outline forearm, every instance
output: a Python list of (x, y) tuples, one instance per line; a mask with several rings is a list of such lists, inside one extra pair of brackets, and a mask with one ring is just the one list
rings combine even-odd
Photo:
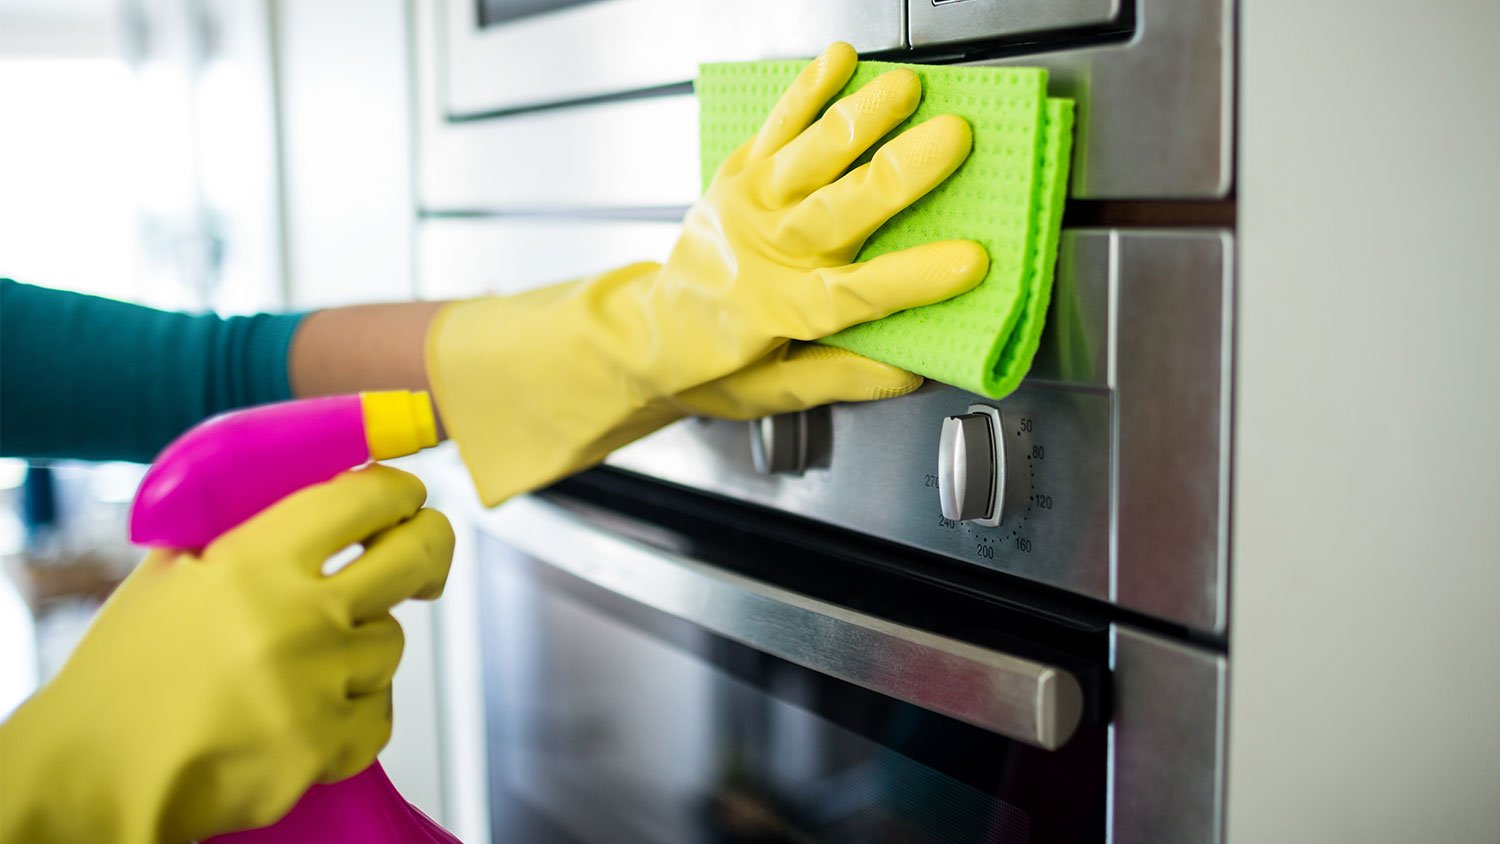
[(428, 384), (425, 363), (425, 343), (428, 326), (442, 302), (411, 302), (407, 303), (347, 306), (318, 311), (305, 316), (293, 338), (288, 365), (293, 394), (300, 397), (356, 392), (362, 390), (397, 389), (427, 390)]
[(407, 303), (339, 307), (311, 313), (301, 321), (293, 338), (287, 366), (294, 396), (301, 397), (387, 389), (429, 390), (424, 354), (428, 327), (443, 302), (411, 302)]
[(301, 316), (222, 317), (164, 312), (116, 301), (0, 280), (0, 405), (0, 452), (13, 457), (148, 460), (174, 437), (207, 416), (241, 406), (288, 399), (287, 351)]

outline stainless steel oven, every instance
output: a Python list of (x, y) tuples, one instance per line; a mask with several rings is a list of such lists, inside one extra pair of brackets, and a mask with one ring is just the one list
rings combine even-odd
[[(818, 410), (791, 426), (690, 420), (620, 452), (604, 468), (481, 516), (475, 524), (491, 809), (497, 840), (545, 840), (537, 830), (563, 822), (557, 841), (606, 840), (567, 823), (623, 823), (599, 796), (627, 780), (651, 794), (642, 811), (640, 840), (684, 841), (698, 810), (724, 797), (706, 772), (724, 741), (772, 748), (755, 763), (801, 771), (790, 738), (732, 729), (744, 707), (775, 710), (824, 741), (889, 761), (908, 776), (968, 795), (967, 813), (1000, 813), (1035, 831), (1066, 831), (1012, 839), (938, 835), (930, 840), (1104, 841), (1212, 841), (1221, 823), (1226, 660), (1219, 634), (1224, 620), (1221, 392), (1227, 259), (1223, 234), (1078, 230), (1068, 234), (1046, 345), (1034, 379), (997, 407), (1017, 468), (1005, 495), (1019, 502), (997, 529), (950, 522), (939, 514), (940, 427), (984, 400), (935, 384), (899, 401)], [(676, 224), (643, 220), (437, 217), (422, 229), (423, 272), (435, 297), (506, 291), (669, 249)], [(879, 743), (881, 719), (917, 719), (937, 731), (895, 748)], [(1060, 804), (998, 790), (999, 782), (1056, 784), (1068, 798)], [(1111, 316), (1122, 300), (1200, 325), (1190, 333), (1130, 311)], [(970, 767), (920, 754), (952, 736)], [(834, 826), (781, 840), (922, 840), (842, 836)], [(1132, 440), (1165, 452), (1118, 459)], [(733, 653), (770, 673), (745, 678)], [(807, 775), (839, 781), (833, 761)], [(806, 703), (805, 684), (817, 687), (821, 708)], [(807, 438), (799, 450), (783, 441), (788, 431)], [(564, 730), (552, 717), (587, 722)], [(801, 467), (781, 461), (801, 451)]]
[(627, 478), (596, 474), (504, 508), (485, 519), (480, 547), (493, 838), (546, 842), (769, 841), (1099, 842), (1208, 840), (1217, 825), (1224, 664), (1219, 656), (1036, 595), (939, 582), (890, 545), (831, 539), (795, 522), (743, 524), (745, 514), (666, 489), (647, 490)]
[[(424, 295), (445, 297), (513, 291), (668, 253), (682, 212), (696, 193), (696, 110), (686, 86), (696, 60), (808, 54), (838, 36), (884, 58), (951, 63), (1039, 63), (1053, 69), (1053, 90), (1079, 99), (1078, 148), (1051, 312), (1036, 365), (1020, 390), (998, 403), (933, 383), (907, 398), (744, 423), (688, 419), (617, 453), (602, 467), (477, 517), (471, 527), (481, 648), (485, 772), (495, 841), (775, 841), (1214, 842), (1222, 836), (1227, 637), (1229, 422), (1235, 272), (1232, 132), (1233, 8), (1227, 1), (1089, 0), (1073, 3), (921, 2), (827, 6), (817, 26), (713, 25), (696, 52), (649, 26), (636, 38), (600, 39), (590, 23), (650, 6), (643, 0), (485, 5), (418, 0), (419, 275)], [(985, 439), (999, 511), (944, 517), (940, 499), (962, 492), (951, 460), (959, 437)], [(661, 64), (638, 76), (614, 52), (625, 43)], [(473, 57), (524, 58), (531, 72), (490, 70)], [(685, 2), (671, 5), (688, 21), (711, 5)], [(531, 52), (511, 55), (503, 39), (526, 36)], [(568, 69), (594, 55), (600, 71)]]

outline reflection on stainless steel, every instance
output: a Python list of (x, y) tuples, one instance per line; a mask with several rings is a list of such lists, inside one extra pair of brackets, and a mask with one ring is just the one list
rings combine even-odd
[(1153, 234), (1119, 238), (1116, 249), (1121, 272), (1129, 271), (1133, 284), (1117, 293), (1114, 378), (1117, 395), (1116, 531), (1117, 541), (1114, 600), (1123, 605), (1206, 629), (1224, 630), (1227, 622), (1228, 425), (1232, 240), (1228, 235), (1207, 234), (1189, 238)]
[(1226, 660), (1220, 655), (1182, 645), (1154, 635), (1119, 627), (1111, 629), (1115, 692), (1111, 769), (1113, 786), (1111, 840), (1115, 844), (1213, 844), (1222, 840), (1223, 829)]
[(790, 662), (1045, 749), (1061, 747), (1077, 727), (1082, 711), (1082, 692), (1074, 676), (1058, 668), (982, 648), (842, 608), (625, 539), (537, 499), (516, 499), (485, 518), (484, 529), (518, 550), (602, 588)]
[(1049, 93), (1077, 100), (1074, 167), (1070, 196), (1076, 199), (1172, 198), (1214, 198), (1228, 195), (1232, 184), (1233, 56), (1233, 5), (1231, 0), (1137, 0), (1136, 35), (1127, 43), (1007, 58), (992, 64), (1040, 65), (1051, 70)]
[(1122, 0), (963, 0), (957, 3), (950, 0), (910, 0), (908, 9), (910, 40), (914, 47), (959, 43), (985, 38), (1109, 23), (1120, 18)]
[(466, 115), (583, 98), (691, 81), (700, 62), (813, 56), (833, 40), (846, 40), (863, 52), (895, 49), (905, 46), (904, 0), (712, 0), (606, 0), (487, 28), (478, 26), (479, 5), (469, 0), (446, 0), (443, 10), (447, 20), (447, 114)]
[(1068, 231), (1062, 238), (1045, 332), (1027, 377), (1029, 382), (1060, 382), (1084, 387), (1109, 388), (1110, 335), (1110, 309), (1115, 239), (1100, 231)]

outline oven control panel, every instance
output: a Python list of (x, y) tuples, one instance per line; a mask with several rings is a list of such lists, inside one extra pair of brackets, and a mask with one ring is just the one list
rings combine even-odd
[(838, 405), (749, 423), (696, 419), (675, 425), (618, 452), (608, 462), (616, 467), (769, 507), (1058, 587), (1211, 632), (1223, 632), (1227, 594), (1227, 400), (1231, 235), (1214, 231), (1073, 230), (1064, 233), (1052, 303), (1038, 356), (1020, 389), (998, 401), (931, 382), (913, 394), (892, 400)]
[(1109, 470), (1111, 398), (1108, 393), (1029, 385), (1000, 401), (984, 400), (958, 389), (930, 383), (916, 393), (894, 400), (838, 406), (747, 423), (698, 418), (668, 429), (614, 455), (610, 465), (742, 499), (1108, 600), (1110, 596)]
[[(1108, 465), (1097, 457), (1108, 454), (1108, 399), (1028, 387), (1003, 401), (971, 404), (961, 413), (937, 419), (937, 459), (927, 461), (936, 473), (924, 473), (919, 507), (925, 512), (935, 542), (976, 563), (1060, 585), (1065, 578), (1075, 590), (1103, 599), (1108, 599)], [(1046, 441), (1049, 428), (1056, 433), (1050, 455)], [(914, 482), (909, 493), (917, 496)]]

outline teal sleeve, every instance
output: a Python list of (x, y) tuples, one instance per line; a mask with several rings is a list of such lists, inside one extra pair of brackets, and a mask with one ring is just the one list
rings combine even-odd
[(203, 418), (232, 408), (291, 398), (287, 354), (301, 315), (261, 315), (241, 317), (171, 313), (97, 297), (36, 287), (0, 278), (0, 453), (7, 456), (148, 461), (173, 438)]

